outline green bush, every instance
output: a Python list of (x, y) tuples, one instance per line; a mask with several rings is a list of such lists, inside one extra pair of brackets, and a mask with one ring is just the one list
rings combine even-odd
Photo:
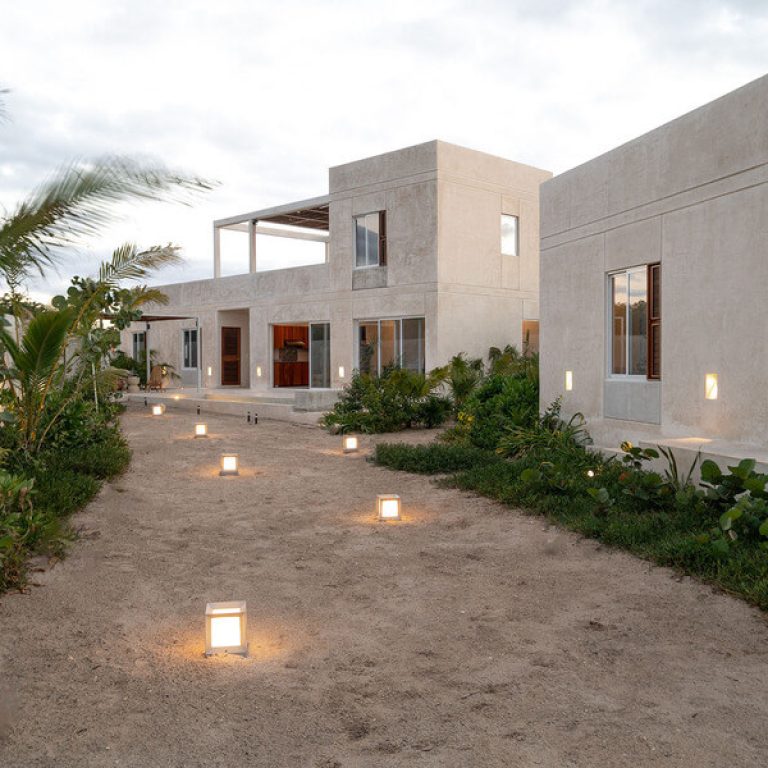
[(387, 368), (379, 378), (356, 372), (334, 407), (322, 420), (325, 427), (339, 426), (347, 430), (369, 433), (393, 432), (416, 426), (436, 427), (444, 422), (450, 412), (451, 402), (436, 393), (438, 382), (423, 375), (399, 368)]
[(501, 374), (494, 374), (488, 377), (467, 400), (464, 409), (460, 415), (460, 423), (463, 427), (466, 440), (474, 446), (494, 451), (499, 445), (507, 430), (512, 427), (531, 427), (538, 419), (538, 409), (539, 389), (537, 376), (519, 372), (511, 375)]
[(374, 459), (377, 463), (394, 469), (426, 474), (446, 474), (468, 469), (489, 462), (499, 462), (498, 458), (472, 446), (433, 444), (426, 446), (415, 446), (393, 443), (383, 443), (376, 446)]

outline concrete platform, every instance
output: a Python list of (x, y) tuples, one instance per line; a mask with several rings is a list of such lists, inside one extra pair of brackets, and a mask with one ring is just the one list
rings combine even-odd
[(246, 419), (248, 413), (258, 414), (258, 418), (313, 425), (318, 425), (320, 419), (333, 405), (338, 397), (339, 390), (295, 390), (291, 389), (266, 391), (240, 388), (224, 389), (185, 389), (179, 388), (154, 392), (124, 393), (124, 399), (128, 402), (162, 403), (170, 409), (196, 410), (199, 406), (201, 415), (212, 413), (241, 416)]

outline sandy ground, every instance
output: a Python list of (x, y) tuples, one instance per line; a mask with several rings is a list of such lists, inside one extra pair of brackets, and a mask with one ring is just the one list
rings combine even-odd
[[(41, 586), (0, 600), (0, 717), (10, 732), (0, 743), (2, 768), (121, 766), (290, 766), (324, 768), (359, 766), (585, 766), (759, 766), (768, 763), (768, 629), (761, 613), (711, 589), (487, 501), (436, 487), (427, 479), (373, 467), (362, 455), (341, 455), (338, 439), (315, 429), (265, 421), (255, 427), (230, 417), (208, 417), (212, 438), (189, 439), (195, 416), (179, 411), (154, 420), (138, 405), (124, 417), (124, 429), (135, 451), (132, 467), (75, 520), (85, 533), (67, 560), (36, 576)], [(207, 600), (247, 599), (250, 658), (203, 657), (203, 611)], [(374, 497), (379, 492), (400, 492), (406, 517), (400, 524), (374, 522)], [(239, 478), (218, 478), (217, 456), (228, 447), (239, 450), (244, 471)], [(425, 432), (398, 439), (428, 440)]]

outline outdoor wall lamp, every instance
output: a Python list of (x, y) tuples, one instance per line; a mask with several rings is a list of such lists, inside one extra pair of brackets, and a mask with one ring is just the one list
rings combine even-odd
[(573, 373), (570, 369), (565, 372), (565, 391), (572, 391), (573, 387)]
[(203, 423), (195, 423), (195, 438), (208, 437), (207, 428), (207, 424)]
[(708, 400), (718, 400), (718, 374), (714, 373), (709, 373), (705, 375), (705, 398)]
[(207, 368), (207, 376), (210, 377), (212, 376), (212, 368), (213, 367), (209, 366)]
[(225, 453), (221, 455), (219, 476), (235, 476), (239, 475), (239, 455), (236, 453)]
[(246, 622), (246, 601), (241, 601), (207, 603), (205, 612), (206, 630), (206, 656), (217, 654), (232, 654), (247, 655)]
[(259, 378), (263, 377), (262, 376), (262, 370), (261, 366), (257, 366), (256, 369), (256, 376)]
[(165, 410), (165, 406), (162, 404), (152, 404), (152, 416), (160, 416), (164, 414)]
[(338, 376), (341, 380), (345, 378), (345, 367), (343, 366), (339, 366), (338, 369)]
[(343, 435), (342, 441), (344, 453), (350, 453), (357, 452), (359, 448), (359, 443), (357, 435)]
[(378, 521), (401, 520), (401, 500), (399, 496), (394, 494), (378, 494), (377, 501)]

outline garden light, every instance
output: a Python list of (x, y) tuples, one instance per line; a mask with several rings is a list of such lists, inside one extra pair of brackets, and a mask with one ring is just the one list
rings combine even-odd
[(207, 429), (207, 424), (203, 423), (195, 423), (195, 438), (206, 437), (208, 436)]
[(379, 521), (400, 520), (401, 500), (399, 496), (394, 494), (379, 494), (377, 497), (377, 503), (378, 517)]
[(208, 603), (205, 610), (206, 630), (206, 656), (217, 654), (234, 654), (247, 655), (246, 616), (246, 601), (232, 601), (226, 602)]
[(164, 414), (165, 408), (164, 404), (153, 404), (152, 407), (152, 416), (160, 416)]
[(235, 476), (239, 475), (239, 457), (237, 453), (226, 453), (221, 455), (220, 469), (219, 476)]
[(709, 400), (718, 400), (718, 375), (714, 373), (709, 373), (705, 375), (705, 398)]
[(595, 474), (594, 470), (590, 470), (587, 470), (586, 475), (590, 478), (594, 478)]
[(357, 452), (359, 447), (358, 437), (354, 435), (344, 435), (342, 440), (343, 444), (343, 453), (350, 453)]
[(565, 372), (565, 391), (572, 391), (573, 387), (573, 373), (570, 369)]

